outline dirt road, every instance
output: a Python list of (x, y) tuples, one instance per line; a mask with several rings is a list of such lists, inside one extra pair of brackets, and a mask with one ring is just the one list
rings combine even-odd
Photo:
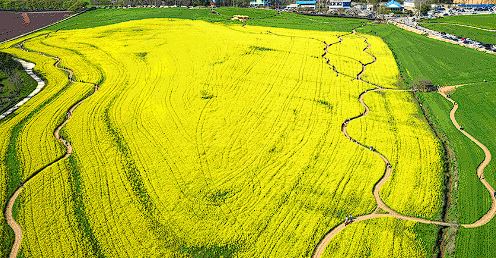
[(467, 132), (458, 122), (455, 115), (459, 107), (458, 103), (451, 99), (447, 93), (448, 93), (454, 89), (451, 88), (444, 87), (439, 89), (439, 93), (445, 98), (453, 104), (453, 108), (450, 112), (450, 118), (454, 126), (463, 134), (482, 149), (484, 153), (485, 157), (477, 169), (477, 175), (482, 184), (483, 184), (489, 193), (491, 197), (492, 201), (491, 207), (485, 215), (475, 222), (470, 224), (463, 224), (462, 226), (466, 228), (474, 228), (482, 226), (488, 223), (496, 214), (496, 203), (495, 190), (488, 182), (485, 178), (484, 173), (486, 167), (490, 164), (492, 157), (491, 153), (488, 148), (477, 139)]

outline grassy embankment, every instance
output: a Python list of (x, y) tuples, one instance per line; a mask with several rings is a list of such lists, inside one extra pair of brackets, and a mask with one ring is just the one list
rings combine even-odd
[(20, 63), (17, 62), (12, 59), (12, 56), (4, 53), (0, 53), (0, 114), (4, 112), (22, 99), (28, 95), (35, 89), (37, 85), (36, 81), (29, 76), (23, 69)]
[(422, 26), (435, 30), (471, 39), (485, 43), (496, 44), (496, 14), (490, 15), (481, 15), (459, 16), (445, 17), (427, 21), (422, 23)]

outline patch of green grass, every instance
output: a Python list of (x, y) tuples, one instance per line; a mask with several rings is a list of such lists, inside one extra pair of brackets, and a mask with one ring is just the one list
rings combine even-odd
[(226, 200), (231, 196), (231, 192), (229, 191), (223, 190), (219, 190), (215, 192), (208, 195), (207, 198), (210, 202), (215, 203), (220, 205), (220, 204)]
[(322, 105), (328, 109), (330, 109), (328, 110), (332, 109), (332, 106), (330, 102), (324, 99), (320, 99), (316, 101), (318, 103)]
[(454, 16), (444, 17), (432, 20), (429, 20), (429, 22), (446, 23), (461, 24), (487, 29), (496, 29), (496, 14), (490, 14), (488, 15), (478, 15), (458, 16)]
[(440, 227), (433, 225), (418, 223), (416, 223), (413, 230), (416, 234), (417, 241), (420, 243), (424, 250), (426, 250), (426, 253), (432, 254), (431, 257), (435, 257), (437, 255), (438, 249), (436, 246), (437, 235)]
[[(478, 139), (487, 146), (494, 156), (496, 153), (496, 139), (493, 132), (496, 128), (496, 121), (494, 113), (496, 109), (496, 83), (481, 83), (462, 87), (458, 89), (452, 94), (452, 98), (460, 104), (457, 116), (459, 123), (464, 126), (465, 130)], [(496, 257), (496, 252), (495, 245), (496, 247), (496, 239), (492, 236), (496, 230), (496, 221), (492, 220), (491, 222), (481, 228), (473, 229), (461, 229), (459, 234), (456, 248), (458, 257)], [(496, 165), (494, 161), (486, 168), (485, 178), (491, 183), (493, 187), (496, 185), (496, 174), (495, 176)], [(472, 200), (476, 204), (480, 202), (490, 203), (490, 197), (485, 188), (483, 193)], [(489, 208), (483, 209), (473, 204), (467, 207), (480, 212), (485, 212)], [(482, 161), (482, 154), (477, 162)], [(470, 191), (473, 189), (468, 189), (465, 191)]]
[(426, 79), (431, 80), (434, 84), (445, 85), (453, 85), (476, 82), (480, 82), (485, 79), (489, 81), (496, 81), (496, 73), (493, 71), (496, 66), (496, 56), (485, 53), (479, 51), (429, 38), (403, 30), (392, 25), (371, 24), (357, 30), (360, 32), (376, 35), (384, 39), (392, 51), (396, 59), (402, 76), (407, 85), (417, 79)]
[(171, 18), (199, 20), (229, 24), (241, 24), (241, 22), (231, 20), (233, 15), (244, 15), (249, 16), (248, 25), (313, 30), (336, 31), (350, 31), (354, 28), (364, 24), (367, 20), (357, 19), (350, 19), (306, 16), (284, 12), (279, 14), (277, 11), (246, 8), (223, 7), (214, 9), (218, 14), (213, 13), (210, 8), (198, 8), (194, 9), (180, 8), (143, 8), (121, 9), (99, 9), (87, 12), (64, 22), (50, 27), (51, 30), (65, 29), (64, 30), (89, 28), (119, 23), (134, 20), (153, 18)]
[(443, 32), (459, 36), (459, 37), (468, 38), (484, 43), (492, 44), (496, 44), (496, 31), (492, 32), (468, 27), (461, 26), (454, 24), (429, 23), (422, 23), (422, 26), (436, 31)]
[[(489, 199), (483, 198), (487, 193), (484, 187), (480, 182), (475, 172), (476, 168), (484, 157), (482, 151), (473, 143), (456, 129), (449, 118), (449, 112), (453, 105), (437, 93), (421, 93), (419, 98), (427, 112), (427, 114), (435, 126), (437, 131), (448, 139), (450, 148), (454, 151), (457, 157), (457, 165), (459, 181), (458, 184), (458, 201), (457, 205), (462, 209), (457, 216), (460, 222), (467, 223), (473, 222), (482, 216), (491, 204)], [(461, 105), (457, 113), (457, 119), (461, 121), (458, 117), (465, 113)]]
[(146, 52), (138, 52), (140, 53), (135, 53), (136, 57), (141, 60), (145, 60), (148, 53)]
[(84, 237), (83, 239), (87, 241), (93, 256), (98, 257), (106, 257), (94, 233), (92, 226), (86, 213), (84, 199), (84, 189), (81, 174), (78, 168), (77, 159), (74, 154), (68, 157), (69, 168), (70, 172), (69, 183), (71, 187), (71, 198), (74, 204), (74, 213), (78, 227), (81, 233)]

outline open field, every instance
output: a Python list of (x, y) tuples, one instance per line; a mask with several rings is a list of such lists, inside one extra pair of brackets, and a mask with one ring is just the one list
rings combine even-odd
[(445, 17), (427, 21), (422, 23), (422, 26), (438, 31), (444, 32), (466, 38), (470, 38), (477, 41), (490, 44), (496, 44), (496, 14), (492, 14), (490, 15), (479, 15), (459, 16)]
[(476, 28), (467, 27), (454, 24), (434, 23), (422, 23), (422, 26), (437, 31), (444, 32), (450, 34), (459, 36), (465, 38), (469, 38), (473, 40), (487, 44), (496, 44), (496, 30), (492, 31), (481, 30)]
[[(362, 30), (378, 35), (386, 41), (394, 54), (407, 84), (418, 78), (429, 79), (440, 85), (451, 85), (470, 84), (458, 88), (452, 98), (459, 102), (461, 107), (457, 112), (459, 120), (468, 131), (483, 142), (490, 149), (492, 153), (496, 153), (496, 145), (488, 132), (492, 131), (494, 119), (487, 118), (493, 116), (494, 105), (493, 98), (496, 87), (496, 79), (493, 67), (496, 67), (496, 57), (473, 50), (437, 41), (393, 27), (379, 26), (367, 26)], [(451, 122), (448, 115), (452, 105), (437, 93), (423, 93), (418, 96), (435, 128), (441, 134), (455, 154), (456, 177), (458, 182), (453, 193), (453, 202), (448, 212), (448, 217), (465, 223), (475, 221), (489, 209), (491, 201), (485, 189), (478, 179), (474, 172), (483, 158), (482, 151), (473, 143), (457, 131)], [(485, 226), (477, 229), (461, 230), (457, 237), (456, 246), (456, 256), (486, 257), (495, 255), (495, 250), (491, 247), (496, 244), (488, 235), (495, 230), (496, 224), (494, 220)], [(486, 176), (490, 183), (495, 184), (494, 163), (488, 169)], [(487, 84), (481, 81), (488, 80)]]
[[(2, 50), (36, 62), (49, 83), (45, 92), (0, 126), (10, 137), (2, 146), (2, 155), (10, 158), (1, 168), (8, 176), (4, 201), (21, 181), (35, 175), (25, 186), (15, 211), (24, 233), (21, 249), (24, 256), (77, 256), (89, 250), (94, 255), (170, 255), (309, 256), (325, 232), (344, 220), (345, 216), (371, 213), (376, 206), (371, 190), (384, 172), (384, 163), (370, 151), (348, 140), (340, 131), (343, 121), (362, 112), (357, 95), (374, 86), (354, 78), (363, 72), (362, 64), (372, 62), (372, 56), (378, 57), (360, 77), (383, 87), (396, 88), (399, 71), (387, 46), (377, 37), (351, 34), (338, 38), (343, 33), (294, 30), (247, 26), (214, 24), (199, 21), (152, 19), (77, 30), (62, 30), (48, 34), (40, 33), (25, 41), (21, 50), (14, 45)], [(366, 99), (374, 113), (349, 125), (349, 133), (361, 141), (373, 145), (390, 157), (395, 175), (381, 193), (387, 204), (405, 214), (438, 219), (441, 207), (442, 172), (439, 145), (407, 92), (376, 93)], [(418, 231), (414, 222), (393, 222), (404, 229), (404, 233), (393, 230), (384, 238), (404, 239), (404, 245), (426, 257), (434, 248), (436, 232)], [(73, 154), (44, 169), (45, 165), (64, 155), (64, 149), (50, 133), (62, 123), (61, 135), (70, 142)], [(72, 84), (58, 67), (68, 67), (74, 72)], [(327, 48), (327, 56), (335, 70), (324, 60), (323, 43), (336, 42)], [(76, 102), (81, 104), (70, 113), (70, 120), (63, 120), (69, 107)], [(27, 146), (24, 139), (39, 138), (39, 144)], [(37, 148), (46, 158), (32, 157)], [(61, 63), (54, 66), (54, 57), (61, 57)], [(369, 41), (369, 54), (363, 51)], [(420, 150), (419, 144), (430, 147)], [(407, 196), (419, 196), (415, 201)], [(99, 85), (94, 93), (93, 84)]]
[(496, 14), (490, 14), (488, 15), (467, 15), (457, 16), (443, 17), (438, 19), (430, 20), (434, 23), (445, 23), (458, 24), (472, 26), (491, 30), (496, 30)]
[[(456, 119), (472, 134), (496, 153), (496, 143), (489, 133), (496, 127), (493, 120), (496, 58), (476, 51), (441, 42), (385, 25), (364, 24), (364, 20), (315, 17), (253, 9), (218, 8), (216, 14), (207, 9), (166, 9), (98, 10), (89, 12), (21, 40), (0, 46), (0, 50), (37, 63), (36, 69), (48, 82), (46, 89), (11, 116), (0, 122), (0, 133), (5, 136), (0, 143), (0, 200), (5, 204), (17, 188), (22, 190), (12, 210), (22, 229), (21, 256), (91, 256), (278, 257), (311, 256), (325, 235), (342, 226), (346, 216), (352, 214), (361, 220), (346, 227), (329, 242), (323, 257), (363, 256), (426, 257), (439, 253), (438, 233), (444, 219), (456, 224), (476, 222), (489, 208), (492, 201), (474, 172), (483, 158), (482, 151), (455, 128), (449, 118), (451, 104), (438, 93), (415, 93), (436, 131), (455, 154), (451, 178), (458, 183), (450, 193), (451, 205), (444, 211), (445, 151), (427, 123), (411, 92), (406, 90), (415, 79), (429, 79), (440, 85), (468, 84), (457, 89), (451, 97), (460, 104)], [(492, 233), (496, 224), (492, 221), (481, 228), (457, 230), (456, 243), (442, 252), (447, 255), (485, 257), (494, 256)], [(15, 238), (2, 217), (0, 227), (3, 241), (0, 246), (1, 256), (8, 256)], [(247, 27), (229, 19), (235, 14), (250, 15)], [(496, 180), (492, 163), (487, 170), (487, 180), (493, 184)]]
[(154, 9), (144, 8), (122, 9), (110, 9), (106, 10), (100, 9), (83, 14), (62, 24), (56, 25), (51, 27), (52, 30), (63, 29), (75, 29), (90, 28), (118, 23), (128, 21), (153, 18), (173, 18), (197, 20), (202, 20), (215, 23), (234, 24), (241, 24), (241, 22), (231, 20), (233, 15), (246, 15), (250, 17), (247, 24), (260, 26), (310, 30), (335, 31), (350, 31), (354, 28), (366, 22), (366, 20), (358, 19), (349, 19), (318, 17), (299, 15), (285, 12), (279, 13), (273, 10), (266, 10), (242, 8), (224, 8), (216, 8), (214, 13), (208, 8), (191, 9), (183, 8), (176, 8)]

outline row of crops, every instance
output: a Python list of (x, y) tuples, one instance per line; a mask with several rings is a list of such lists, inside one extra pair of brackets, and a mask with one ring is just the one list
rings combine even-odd
[[(51, 135), (64, 118), (69, 107), (92, 91), (91, 83), (100, 84), (100, 89), (76, 109), (62, 133), (72, 144), (75, 153), (69, 158), (53, 164), (27, 183), (16, 208), (16, 217), (23, 229), (22, 253), (26, 256), (204, 256), (223, 255), (288, 257), (309, 256), (323, 235), (350, 214), (370, 214), (376, 206), (371, 190), (383, 173), (383, 162), (370, 152), (352, 143), (341, 134), (341, 122), (362, 112), (357, 96), (372, 85), (353, 79), (372, 57), (362, 51), (366, 44), (361, 36), (347, 35), (341, 43), (328, 48), (330, 60), (339, 72), (350, 76), (337, 75), (322, 58), (324, 42), (335, 42), (342, 33), (305, 31), (259, 27), (214, 24), (198, 21), (154, 19), (129, 22), (89, 29), (70, 30), (34, 35), (23, 43), (24, 51), (13, 44), (2, 50), (37, 63), (37, 68), (48, 80), (47, 88), (16, 114), (0, 124), (0, 129), (6, 137), (1, 144), (0, 153), (8, 162), (1, 163), (0, 181), (7, 190), (0, 196), (3, 203), (21, 182), (63, 154), (65, 150)], [(370, 116), (350, 125), (349, 132), (361, 141), (375, 146), (390, 157), (395, 175), (381, 194), (390, 206), (404, 214), (432, 219), (440, 217), (442, 173), (439, 146), (407, 92), (373, 94), (367, 101), (373, 111)], [(431, 253), (437, 232), (409, 222), (379, 220), (353, 226), (331, 244), (329, 256), (393, 253), (397, 256), (425, 256)], [(372, 45), (370, 51), (379, 59), (364, 72), (363, 79), (394, 88), (399, 74), (393, 55), (379, 37), (366, 36)], [(61, 57), (61, 66), (71, 68), (77, 82), (69, 83), (67, 75), (55, 67), (54, 57)], [(367, 240), (349, 249), (339, 244), (355, 235)], [(1, 221), (3, 236), (12, 238), (6, 225)], [(4, 254), (10, 250), (10, 242), (1, 247)]]

